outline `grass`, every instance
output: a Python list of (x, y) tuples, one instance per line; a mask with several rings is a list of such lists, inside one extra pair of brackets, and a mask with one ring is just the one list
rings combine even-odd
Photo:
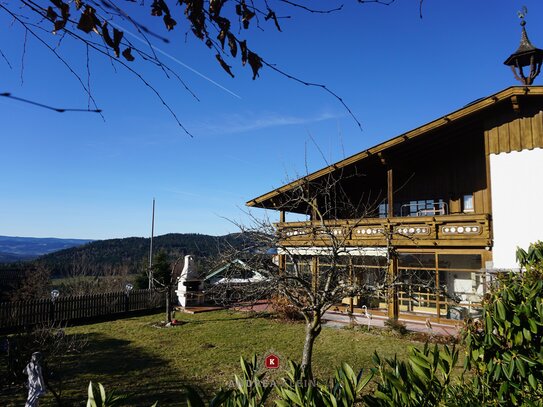
[[(107, 390), (116, 390), (121, 393), (131, 393), (131, 405), (146, 406), (158, 400), (160, 406), (182, 406), (183, 386), (187, 384), (198, 387), (208, 393), (231, 382), (234, 373), (239, 373), (239, 356), (248, 358), (255, 354), (262, 360), (270, 351), (279, 356), (283, 366), (287, 359), (300, 361), (304, 335), (304, 325), (300, 323), (287, 323), (264, 317), (253, 317), (246, 313), (233, 313), (226, 310), (196, 315), (177, 314), (177, 319), (183, 321), (184, 325), (163, 329), (152, 326), (162, 318), (162, 314), (133, 318), (69, 328), (66, 333), (87, 335), (89, 342), (76, 365), (73, 358), (66, 368), (65, 396), (73, 402), (86, 400), (86, 390), (89, 380), (103, 383)], [(329, 376), (342, 362), (347, 362), (356, 369), (372, 367), (371, 356), (375, 350), (382, 356), (389, 357), (396, 353), (399, 358), (405, 358), (410, 344), (416, 344), (408, 340), (353, 330), (324, 328), (316, 341), (314, 353), (314, 374), (319, 377)], [(0, 392), (0, 406), (19, 406), (24, 404), (25, 390), (20, 389), (14, 393)], [(40, 407), (55, 405), (53, 397), (49, 394), (40, 399)], [(1, 359), (0, 369), (5, 369), (5, 360)]]

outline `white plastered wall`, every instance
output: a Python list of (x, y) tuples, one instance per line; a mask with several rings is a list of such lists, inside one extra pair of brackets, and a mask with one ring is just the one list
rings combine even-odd
[(527, 249), (529, 244), (538, 240), (543, 240), (543, 186), (540, 179), (543, 174), (543, 149), (537, 148), (532, 150), (524, 150), (520, 152), (503, 153), (490, 155), (490, 173), (492, 198), (493, 230), (494, 245), (492, 249), (493, 257), (493, 269), (519, 269), (515, 259), (516, 246)]

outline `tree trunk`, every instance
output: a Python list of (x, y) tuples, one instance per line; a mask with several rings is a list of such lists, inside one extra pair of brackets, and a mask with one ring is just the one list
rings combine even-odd
[(316, 312), (312, 317), (307, 319), (305, 341), (303, 351), (301, 367), (307, 372), (308, 378), (312, 378), (312, 358), (313, 348), (315, 340), (320, 333), (321, 329), (321, 318), (320, 313)]
[(167, 323), (171, 323), (171, 314), (170, 310), (171, 306), (170, 307), (171, 291), (171, 285), (168, 285), (167, 288), (165, 295), (166, 295), (166, 319)]

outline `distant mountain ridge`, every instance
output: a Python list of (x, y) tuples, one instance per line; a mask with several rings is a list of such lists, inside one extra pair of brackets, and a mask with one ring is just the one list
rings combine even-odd
[[(93, 241), (84, 245), (67, 249), (44, 255), (35, 260), (36, 264), (45, 266), (51, 270), (54, 275), (68, 275), (75, 270), (84, 270), (86, 274), (94, 275), (103, 273), (109, 269), (121, 267), (128, 268), (128, 273), (138, 273), (147, 262), (149, 251), (150, 238), (130, 237), (126, 238)], [(222, 236), (212, 236), (201, 234), (183, 234), (173, 233), (155, 237), (153, 241), (153, 253), (163, 250), (173, 257), (180, 255), (192, 254), (200, 258), (208, 257), (216, 254), (224, 245), (238, 245), (238, 235), (234, 234)]]
[(83, 245), (93, 241), (89, 239), (73, 239), (51, 238), (19, 237), (7, 236), (0, 236), (0, 262), (10, 262), (30, 260), (46, 254), (61, 250)]

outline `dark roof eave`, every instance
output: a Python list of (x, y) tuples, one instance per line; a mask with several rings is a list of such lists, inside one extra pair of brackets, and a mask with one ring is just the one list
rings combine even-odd
[(499, 102), (506, 100), (514, 96), (526, 95), (530, 94), (535, 95), (543, 95), (543, 86), (511, 86), (499, 92), (471, 103), (459, 109), (398, 136), (355, 154), (327, 167), (321, 169), (250, 200), (246, 202), (246, 206), (277, 210), (282, 209), (264, 203), (270, 199), (296, 187), (304, 182), (311, 181), (339, 169), (360, 161), (406, 141), (448, 125), (458, 120), (483, 111)]

